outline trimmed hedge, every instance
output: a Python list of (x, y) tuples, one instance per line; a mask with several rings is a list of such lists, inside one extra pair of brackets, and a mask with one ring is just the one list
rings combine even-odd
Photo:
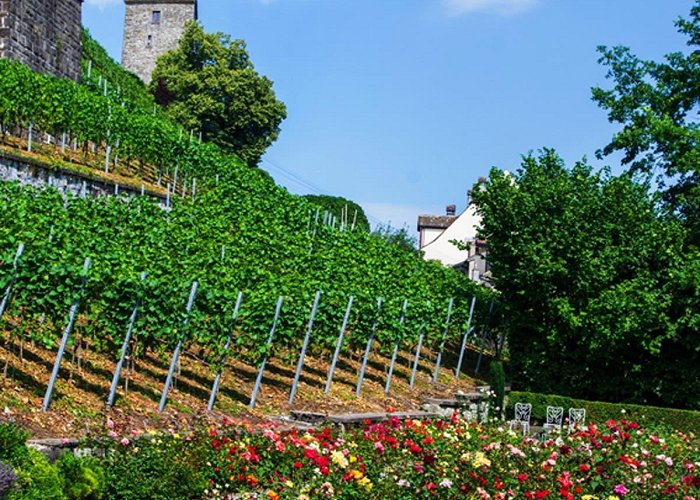
[(514, 391), (509, 394), (506, 417), (512, 418), (515, 402), (532, 403), (532, 419), (544, 422), (546, 418), (546, 406), (559, 406), (564, 408), (566, 418), (569, 408), (586, 408), (586, 421), (600, 423), (613, 419), (617, 420), (624, 419), (637, 422), (641, 424), (664, 424), (675, 429), (685, 432), (700, 433), (700, 412), (695, 411), (620, 403), (613, 403), (581, 400), (563, 396)]

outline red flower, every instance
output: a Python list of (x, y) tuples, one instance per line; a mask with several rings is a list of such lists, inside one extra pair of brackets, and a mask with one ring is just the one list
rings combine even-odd
[(524, 473), (519, 473), (517, 476), (518, 481), (521, 482), (526, 482), (528, 479), (528, 475)]
[(642, 464), (638, 461), (630, 457), (628, 457), (624, 455), (623, 455), (619, 457), (620, 461), (633, 467), (636, 469), (637, 468)]
[(295, 461), (293, 465), (295, 469), (299, 469), (304, 465), (301, 462), (297, 461)]
[(540, 499), (545, 498), (550, 495), (551, 491), (547, 489), (545, 490), (540, 490), (536, 491), (535, 497), (536, 499)]
[(569, 489), (575, 484), (571, 481), (570, 477), (570, 473), (568, 472), (564, 472), (561, 476), (557, 478), (558, 482), (561, 484), (562, 488)]
[(435, 493), (437, 490), (437, 486), (435, 483), (431, 482), (430, 482), (425, 485), (426, 490), (427, 490), (431, 493)]
[(252, 446), (248, 445), (245, 450), (248, 450), (242, 453), (242, 458), (247, 461), (250, 462), (254, 463), (258, 463), (261, 461), (261, 457), (257, 454), (255, 450)]
[(586, 472), (590, 471), (591, 468), (590, 465), (584, 463), (579, 466), (579, 471)]
[(689, 485), (696, 487), (700, 487), (700, 476), (683, 476), (682, 478), (682, 482)]

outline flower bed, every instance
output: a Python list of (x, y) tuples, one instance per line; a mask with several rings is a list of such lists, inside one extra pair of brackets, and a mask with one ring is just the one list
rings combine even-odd
[(610, 421), (578, 430), (571, 434), (552, 434), (544, 441), (519, 435), (498, 424), (481, 425), (456, 417), (434, 421), (400, 421), (396, 419), (343, 433), (329, 428), (311, 432), (279, 431), (271, 425), (253, 426), (226, 421), (205, 431), (184, 428), (161, 433), (151, 430), (123, 435), (107, 421), (111, 440), (99, 439), (91, 444), (96, 456), (79, 458), (66, 453), (52, 466), (39, 453), (24, 446), (26, 433), (13, 424), (0, 424), (0, 498), (18, 499), (33, 498), (56, 498), (97, 498), (127, 500), (243, 499), (378, 498), (497, 498), (614, 500), (670, 498), (700, 500), (700, 437), (662, 428), (642, 427), (633, 421)]
[(672, 497), (690, 499), (700, 498), (700, 441), (697, 436), (677, 432), (661, 434), (630, 421), (610, 421), (600, 426), (592, 425), (570, 435), (552, 435), (544, 442), (517, 434), (502, 426), (471, 423), (455, 417), (446, 421), (425, 422), (392, 420), (343, 434), (326, 429), (314, 432), (277, 432), (271, 428), (254, 435), (222, 435), (222, 430), (211, 430), (207, 460), (212, 476), (208, 496), (224, 499), (235, 493), (242, 493), (244, 498), (298, 498), (323, 497), (356, 498), (412, 498), (436, 496), (442, 498), (575, 498), (590, 499)]

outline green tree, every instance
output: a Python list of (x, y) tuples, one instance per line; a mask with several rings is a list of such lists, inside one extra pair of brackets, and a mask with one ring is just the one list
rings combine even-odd
[(408, 227), (396, 228), (389, 225), (385, 225), (383, 226), (379, 226), (373, 231), (373, 235), (394, 245), (409, 253), (418, 254), (420, 252), (417, 247), (418, 244), (416, 236), (410, 234)]
[(256, 72), (242, 40), (231, 40), (230, 36), (222, 33), (207, 34), (200, 23), (191, 20), (187, 25), (177, 48), (161, 56), (152, 75), (151, 90), (160, 104), (166, 107), (167, 113), (186, 128), (201, 131), (203, 138), (218, 145), (224, 150), (235, 153), (251, 166), (257, 165), (264, 152), (278, 137), (281, 122), (286, 116), (286, 106), (275, 97), (272, 81)]
[(613, 89), (593, 88), (593, 99), (607, 112), (610, 122), (621, 124), (622, 128), (598, 154), (602, 157), (618, 151), (623, 153), (623, 164), (629, 165), (629, 171), (650, 176), (656, 174), (663, 190), (666, 203), (679, 213), (692, 231), (690, 235), (696, 244), (700, 241), (700, 173), (698, 169), (700, 157), (700, 128), (696, 118), (700, 108), (700, 0), (691, 10), (689, 19), (680, 19), (676, 22), (679, 32), (687, 36), (692, 51), (686, 54), (679, 52), (668, 54), (663, 62), (642, 60), (625, 47), (598, 47), (601, 54), (599, 62), (608, 68), (607, 77), (615, 83)]
[(505, 330), (508, 336), (513, 382), (519, 388), (596, 399), (699, 407), (700, 387), (697, 382), (700, 363), (696, 335), (697, 315), (687, 312), (690, 302), (682, 303), (677, 300), (679, 288), (696, 289), (691, 269), (681, 256), (685, 231), (675, 219), (660, 212), (646, 185), (635, 183), (629, 176), (613, 177), (607, 172), (595, 173), (582, 162), (568, 170), (553, 150), (545, 150), (537, 157), (528, 155), (514, 175), (493, 169), (487, 182), (472, 193), (482, 219), (480, 235), (488, 240), (494, 285), (501, 294)]

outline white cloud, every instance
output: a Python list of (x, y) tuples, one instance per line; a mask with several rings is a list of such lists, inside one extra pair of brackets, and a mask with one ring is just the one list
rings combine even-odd
[(457, 16), (474, 12), (483, 11), (487, 11), (494, 12), (501, 15), (515, 15), (535, 7), (539, 2), (539, 0), (442, 0), (443, 5), (447, 10), (450, 15)]
[(95, 6), (102, 10), (106, 7), (120, 4), (124, 0), (86, 0), (86, 4), (91, 6)]

